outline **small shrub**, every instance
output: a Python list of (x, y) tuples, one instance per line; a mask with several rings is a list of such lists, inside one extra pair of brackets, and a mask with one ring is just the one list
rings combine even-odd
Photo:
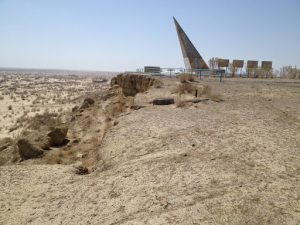
[(208, 95), (207, 96), (211, 94), (211, 87), (208, 85), (199, 85), (192, 83), (180, 83), (173, 92), (174, 93), (179, 93), (179, 95), (184, 94), (190, 94), (196, 97), (200, 97), (204, 95)]
[(80, 166), (76, 168), (76, 172), (74, 172), (78, 175), (84, 175), (89, 174), (89, 172), (87, 168), (83, 166)]
[(185, 107), (187, 104), (187, 102), (182, 99), (178, 96), (179, 97), (175, 98), (175, 103), (176, 107), (181, 108)]
[(10, 104), (8, 107), (8, 110), (12, 110), (12, 106)]
[(162, 88), (163, 86), (163, 82), (162, 82), (159, 80), (155, 80), (153, 86), (156, 88)]

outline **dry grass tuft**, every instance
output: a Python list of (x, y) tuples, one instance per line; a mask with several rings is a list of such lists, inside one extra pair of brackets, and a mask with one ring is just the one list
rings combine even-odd
[(62, 149), (57, 152), (48, 151), (44, 151), (47, 153), (44, 157), (45, 163), (50, 164), (62, 164), (67, 165), (75, 162), (76, 160), (75, 152), (69, 151), (71, 150)]
[[(211, 86), (205, 84), (201, 84), (186, 82), (183, 83), (181, 83), (171, 92), (174, 93), (178, 93), (179, 95), (180, 96), (185, 94), (189, 94), (197, 98), (205, 96), (206, 97), (213, 101), (218, 102), (224, 101), (221, 95), (219, 94), (213, 94), (213, 92)], [(183, 104), (184, 100), (180, 97), (175, 100), (175, 104), (179, 107), (183, 107), (184, 103)]]
[(178, 76), (179, 79), (181, 83), (189, 82), (193, 82), (195, 81), (197, 77), (195, 75), (189, 74), (182, 74)]
[(59, 158), (60, 157), (56, 155), (56, 156), (49, 157), (49, 156), (45, 159), (46, 163), (52, 165), (58, 164), (62, 164), (62, 160), (63, 159)]
[(163, 82), (162, 82), (159, 80), (154, 80), (153, 86), (156, 88), (162, 88), (163, 86)]
[(208, 96), (210, 100), (217, 102), (222, 102), (223, 100), (222, 96), (219, 94), (215, 94), (217, 95), (210, 95)]
[(180, 83), (175, 89), (173, 92), (176, 93), (180, 94), (179, 95), (183, 94), (187, 94), (188, 93), (192, 94), (196, 93), (197, 87), (195, 84), (191, 83)]
[(204, 84), (203, 89), (201, 93), (201, 95), (207, 95), (207, 96), (211, 95), (212, 91), (212, 90), (211, 86), (207, 85), (205, 85)]
[(83, 166), (80, 166), (76, 168), (76, 172), (74, 172), (78, 175), (84, 175), (89, 174), (89, 172), (88, 168), (87, 168)]
[(176, 107), (181, 108), (185, 107), (187, 105), (187, 101), (186, 100), (181, 97), (183, 96), (176, 96), (174, 99)]

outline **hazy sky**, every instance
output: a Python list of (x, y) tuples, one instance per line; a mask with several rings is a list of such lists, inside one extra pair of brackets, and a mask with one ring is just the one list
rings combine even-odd
[(155, 65), (163, 67), (184, 67), (182, 56), (172, 16), (175, 16), (200, 53), (206, 61), (212, 57), (235, 59), (272, 60), (276, 68), (285, 65), (295, 65), (300, 66), (300, 0), (155, 0), (30, 0), (0, 0), (0, 67), (42, 68), (114, 71), (133, 70), (148, 65)]

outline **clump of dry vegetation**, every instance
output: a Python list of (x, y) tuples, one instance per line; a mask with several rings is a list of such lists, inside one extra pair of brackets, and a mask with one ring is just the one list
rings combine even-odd
[(215, 94), (217, 95), (210, 95), (208, 96), (210, 100), (217, 102), (222, 102), (223, 100), (222, 96), (219, 94)]
[(89, 174), (89, 172), (88, 168), (87, 168), (83, 166), (80, 166), (76, 168), (76, 172), (74, 172), (78, 175), (84, 175)]
[(44, 157), (45, 163), (50, 164), (70, 164), (75, 162), (76, 160), (75, 152), (71, 152), (73, 151), (66, 149), (62, 149), (58, 151), (50, 151), (46, 153), (48, 154)]
[(175, 101), (175, 103), (178, 107), (182, 107), (186, 104), (182, 103), (187, 100), (181, 97), (182, 95), (186, 95), (187, 94), (192, 96), (195, 98), (205, 97), (211, 100), (216, 102), (220, 102), (223, 101), (222, 96), (219, 94), (214, 94), (210, 85), (204, 84), (188, 81), (188, 77), (184, 75), (184, 77), (183, 82), (180, 83), (173, 89), (172, 94), (176, 93), (180, 96)]
[(52, 113), (46, 110), (43, 114), (37, 114), (33, 117), (28, 120), (28, 128), (38, 130), (42, 126), (54, 127), (61, 124), (62, 123), (60, 115), (57, 113)]
[(204, 95), (210, 95), (211, 93), (211, 87), (208, 85), (199, 84), (197, 83), (185, 82), (177, 85), (173, 91), (173, 93), (178, 93), (179, 95), (186, 94), (190, 94), (196, 97), (200, 97)]
[(178, 77), (181, 83), (188, 82), (192, 82), (196, 81), (196, 77), (197, 78), (195, 75), (191, 74), (180, 74)]
[(184, 100), (182, 96), (176, 96), (174, 99), (174, 100), (176, 107), (181, 108), (185, 107), (187, 104), (187, 102), (185, 98)]

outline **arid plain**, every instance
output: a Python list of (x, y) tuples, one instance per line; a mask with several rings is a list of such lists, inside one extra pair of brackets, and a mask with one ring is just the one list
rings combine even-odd
[[(0, 224), (275, 224), (300, 224), (300, 80), (228, 78), (221, 83), (215, 78), (184, 80), (177, 78), (162, 77), (133, 79), (124, 75), (122, 79), (110, 81), (112, 76), (84, 76), (78, 75), (44, 76), (32, 75), (1, 75), (0, 92), (0, 135)], [(59, 145), (44, 146), (43, 138), (53, 131), (53, 127), (67, 127), (65, 142)], [(39, 157), (25, 158), (20, 153), (21, 145), (18, 139), (27, 139), (40, 153)], [(174, 99), (174, 104), (164, 105), (153, 104), (155, 99)]]

